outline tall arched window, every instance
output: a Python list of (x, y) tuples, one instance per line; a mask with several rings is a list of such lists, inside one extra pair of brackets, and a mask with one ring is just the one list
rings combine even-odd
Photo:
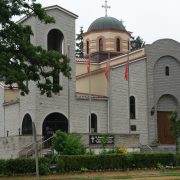
[(23, 119), (22, 126), (22, 135), (25, 135), (32, 134), (32, 120), (30, 115), (28, 114), (26, 114)]
[(103, 39), (101, 37), (99, 40), (99, 51), (103, 51)]
[(87, 41), (86, 44), (86, 54), (89, 54), (89, 41)]
[(130, 50), (130, 41), (128, 39), (128, 50)]
[(118, 37), (116, 40), (116, 51), (120, 52), (118, 51), (120, 51), (120, 39)]
[(130, 119), (135, 119), (136, 117), (136, 113), (135, 110), (136, 112), (135, 108), (136, 110), (135, 103), (135, 97), (134, 96), (130, 96), (130, 100), (129, 98), (130, 104)]
[[(48, 34), (48, 38), (46, 39), (48, 39), (47, 46), (48, 50), (52, 50), (57, 51), (61, 53), (62, 53), (63, 43), (64, 36), (63, 36), (62, 32), (57, 29), (53, 29), (51, 30), (50, 30)], [(60, 91), (56, 88), (57, 86), (57, 84), (58, 86), (60, 82), (59, 81), (59, 73), (60, 73), (58, 69), (54, 69), (53, 79), (53, 83), (55, 91), (58, 92)]]
[(93, 113), (91, 115), (91, 119), (89, 116), (89, 128), (90, 126), (89, 132), (93, 133), (97, 133), (97, 115)]
[(57, 29), (53, 29), (49, 31), (48, 36), (48, 43), (47, 41), (48, 45), (47, 43), (48, 50), (54, 50), (62, 53), (62, 49), (63, 45), (62, 45), (64, 37), (62, 33), (62, 32)]
[(165, 75), (168, 76), (169, 76), (169, 67), (167, 65), (165, 68)]

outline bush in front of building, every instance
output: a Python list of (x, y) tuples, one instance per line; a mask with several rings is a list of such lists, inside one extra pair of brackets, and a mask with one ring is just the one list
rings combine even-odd
[(169, 154), (162, 153), (164, 154), (150, 153), (151, 154), (143, 153), (128, 153), (124, 154), (111, 154), (91, 155), (82, 155), (62, 156), (58, 157), (62, 160), (59, 161), (64, 165), (59, 167), (62, 169), (57, 171), (59, 172), (64, 171), (68, 172), (71, 171), (79, 171), (83, 168), (87, 169), (91, 171), (98, 170), (115, 170), (120, 169), (118, 170), (135, 169), (147, 169), (156, 168), (158, 163), (165, 167), (168, 166), (174, 166), (175, 164), (175, 159), (176, 155), (167, 153)]
[[(16, 159), (0, 160), (0, 174), (3, 175), (19, 175), (30, 174), (34, 174), (36, 171), (35, 159), (25, 158), (18, 158)], [(39, 172), (41, 175), (45, 175), (49, 173), (49, 161), (45, 158), (39, 158)]]
[[(126, 153), (124, 154), (112, 154), (90, 155), (63, 155), (59, 156), (56, 162), (56, 167), (57, 172), (62, 172), (79, 171), (98, 171), (115, 170), (138, 169), (150, 169), (159, 167), (160, 164), (163, 168), (175, 165), (177, 158), (180, 166), (180, 155), (170, 154), (159, 154), (153, 153), (149, 154), (145, 153)], [(35, 161), (34, 159), (26, 158), (18, 158), (16, 159), (0, 160), (0, 175), (16, 175), (35, 174), (36, 170)], [(39, 158), (39, 171), (41, 175), (45, 175), (49, 173), (50, 161), (46, 158)]]
[(128, 150), (125, 146), (121, 146), (117, 149), (118, 153), (123, 154), (127, 153), (128, 151)]
[(112, 154), (102, 154), (100, 155), (78, 155), (66, 156), (62, 156), (58, 157), (64, 162), (64, 171), (68, 172), (71, 171), (81, 171), (82, 168), (86, 168), (86, 169), (94, 171), (99, 170), (119, 169), (127, 169), (129, 165), (128, 159), (126, 155)]
[(53, 148), (59, 153), (57, 154), (64, 155), (78, 155), (85, 154), (85, 148), (81, 141), (81, 136), (76, 134), (70, 134), (63, 132), (59, 130), (57, 130), (55, 134), (53, 136), (52, 142)]
[(6, 160), (0, 160), (0, 175), (3, 175), (5, 171), (6, 166), (5, 168), (5, 166)]
[(174, 166), (175, 164), (175, 157), (176, 155), (169, 153), (168, 154), (164, 153), (148, 153), (150, 154), (145, 153), (141, 154), (142, 153), (139, 153), (135, 154), (131, 154), (132, 158), (131, 156), (131, 164), (130, 168), (156, 168), (158, 163), (159, 163), (163, 166)]

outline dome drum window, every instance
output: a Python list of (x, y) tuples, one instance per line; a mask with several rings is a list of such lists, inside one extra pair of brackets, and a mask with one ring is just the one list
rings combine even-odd
[(103, 50), (103, 39), (101, 37), (99, 40), (99, 52), (102, 52)]
[(89, 41), (86, 41), (86, 53), (89, 54)]
[(120, 52), (121, 48), (120, 50), (120, 39), (118, 37), (116, 40), (116, 51)]

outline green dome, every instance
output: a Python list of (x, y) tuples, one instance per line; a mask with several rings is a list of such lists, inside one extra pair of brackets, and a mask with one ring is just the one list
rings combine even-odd
[(125, 30), (125, 28), (121, 21), (120, 21), (117, 19), (112, 17), (104, 16), (106, 17), (101, 17), (92, 22), (90, 26), (89, 27), (87, 32), (90, 32), (100, 30)]

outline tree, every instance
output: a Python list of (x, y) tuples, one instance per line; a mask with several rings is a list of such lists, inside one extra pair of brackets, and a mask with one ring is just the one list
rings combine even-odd
[(131, 43), (131, 47), (132, 49), (131, 48), (132, 51), (135, 50), (142, 48), (145, 46), (145, 41), (139, 36), (135, 37), (137, 38), (133, 37), (132, 36)]
[(175, 135), (176, 145), (176, 152), (177, 154), (180, 150), (180, 146), (179, 148), (180, 142), (180, 119), (178, 119), (178, 116), (176, 111), (175, 111), (171, 113), (169, 117), (170, 121), (171, 120), (174, 125), (172, 129), (173, 134)]
[(76, 35), (76, 57), (82, 58), (83, 56), (83, 27), (80, 27), (80, 33)]
[(104, 134), (101, 139), (101, 144), (103, 149), (103, 153), (106, 152), (106, 148), (109, 138), (110, 135), (108, 134)]
[(55, 23), (54, 18), (47, 15), (45, 11), (40, 4), (36, 3), (36, 0), (31, 0), (27, 1), (23, 0), (1, 0), (0, 3), (0, 77), (3, 78), (4, 82), (12, 88), (12, 84), (16, 83), (18, 87), (21, 91), (21, 95), (29, 94), (28, 81), (34, 81), (40, 90), (41, 94), (46, 94), (48, 97), (62, 89), (62, 87), (58, 84), (53, 83), (51, 79), (56, 73), (61, 71), (66, 77), (70, 78), (70, 73), (69, 60), (67, 56), (63, 55), (58, 52), (54, 51), (48, 51), (43, 49), (39, 46), (34, 46), (30, 41), (30, 36), (34, 36), (30, 26), (16, 23), (11, 19), (16, 16), (20, 16), (24, 15), (29, 16), (37, 16), (42, 23)]
[(81, 142), (81, 137), (78, 135), (72, 134), (68, 134), (59, 130), (57, 130), (53, 137), (52, 142), (52, 144), (54, 148), (58, 153), (58, 154), (65, 155), (77, 155), (84, 154), (85, 152), (85, 148), (83, 144)]

